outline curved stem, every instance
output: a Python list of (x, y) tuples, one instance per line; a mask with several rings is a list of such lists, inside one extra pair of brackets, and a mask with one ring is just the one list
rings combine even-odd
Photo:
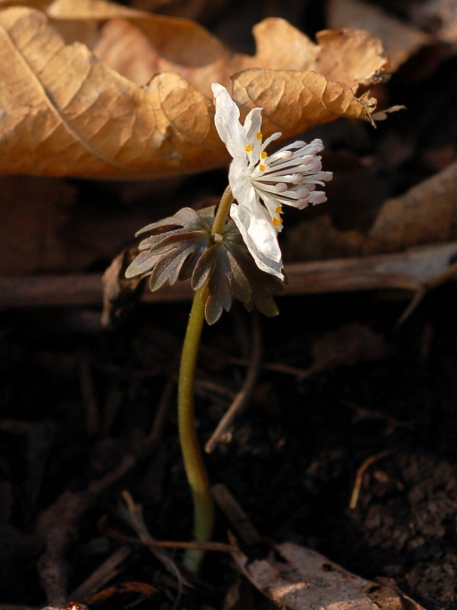
[(221, 233), (224, 227), (230, 208), (231, 204), (233, 201), (233, 194), (229, 185), (225, 190), (223, 194), (219, 205), (213, 222), (212, 231), (213, 235)]
[[(199, 347), (205, 316), (205, 286), (195, 292), (183, 347), (180, 366), (178, 390), (178, 420), (180, 441), (187, 478), (192, 492), (194, 508), (194, 537), (197, 542), (207, 542), (211, 539), (214, 522), (214, 505), (209, 486), (208, 478), (204, 464), (195, 429), (194, 408), (194, 387), (195, 373)], [(224, 226), (233, 197), (229, 186), (223, 194), (213, 225), (212, 234), (220, 233)], [(194, 573), (198, 573), (199, 567), (204, 555), (202, 550), (190, 549), (185, 552), (183, 562), (185, 567)]]

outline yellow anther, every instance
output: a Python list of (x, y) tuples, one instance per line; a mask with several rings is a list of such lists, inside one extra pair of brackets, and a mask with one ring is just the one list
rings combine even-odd
[(260, 155), (261, 158), (264, 159), (268, 156), (266, 152), (264, 151), (262, 151)]
[(265, 171), (266, 167), (262, 164), (260, 165), (259, 166), (260, 171)]
[(245, 151), (249, 153), (250, 152), (252, 152), (253, 148), (251, 145), (246, 145), (245, 147)]
[(273, 223), (273, 226), (277, 227), (282, 224), (282, 219), (280, 218), (273, 218), (272, 225)]
[(261, 132), (257, 132), (256, 134), (256, 138), (261, 141), (262, 139), (262, 134)]
[(276, 213), (281, 213), (282, 211), (282, 206), (278, 206), (275, 210)]

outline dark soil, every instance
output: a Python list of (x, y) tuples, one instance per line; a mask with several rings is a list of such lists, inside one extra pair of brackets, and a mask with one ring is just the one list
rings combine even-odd
[[(248, 409), (237, 419), (231, 437), (206, 458), (212, 482), (224, 483), (240, 502), (262, 534), (277, 541), (292, 541), (313, 547), (346, 568), (368, 578), (388, 577), (429, 609), (455, 607), (457, 557), (456, 404), (457, 368), (456, 287), (447, 287), (429, 297), (400, 330), (394, 325), (405, 303), (386, 300), (382, 294), (331, 295), (323, 297), (282, 298), (279, 318), (262, 320), (265, 362), (280, 362), (303, 368), (309, 365), (312, 341), (324, 332), (355, 320), (366, 323), (386, 338), (392, 350), (389, 359), (332, 370), (300, 383), (289, 375), (263, 371)], [(3, 603), (38, 605), (44, 602), (35, 566), (40, 550), (31, 535), (38, 512), (53, 502), (66, 489), (80, 491), (118, 463), (122, 455), (145, 435), (151, 424), (161, 392), (174, 365), (187, 315), (188, 305), (143, 306), (115, 332), (93, 331), (96, 312), (68, 309), (4, 313), (1, 355), (3, 377), (1, 399), (4, 422), (0, 435), (2, 487), (2, 536), (0, 598)], [(81, 521), (69, 558), (71, 590), (84, 580), (118, 546), (97, 534), (96, 523), (106, 513), (113, 525), (124, 531), (116, 515), (120, 490), (127, 489), (142, 506), (151, 534), (158, 539), (188, 540), (191, 528), (191, 506), (177, 442), (175, 413), (172, 407), (156, 454), (103, 494)], [(248, 331), (249, 317), (237, 310), (204, 334), (199, 378), (213, 380), (225, 388), (236, 390), (245, 371), (228, 363), (228, 356), (241, 356), (246, 346), (237, 339)], [(202, 576), (217, 589), (201, 589), (184, 600), (182, 607), (221, 607), (225, 587), (233, 572), (224, 554), (209, 555)], [(118, 402), (112, 425), (105, 433), (87, 434), (80, 365), (88, 362), (96, 401), (102, 412), (101, 428), (106, 424), (109, 403)], [(198, 403), (199, 435), (206, 440), (229, 402), (200, 389)], [(162, 568), (145, 550), (131, 555), (117, 579), (154, 582)], [(348, 509), (357, 470), (368, 457), (387, 452), (366, 469), (356, 510)], [(219, 514), (215, 539), (225, 540), (228, 525)]]

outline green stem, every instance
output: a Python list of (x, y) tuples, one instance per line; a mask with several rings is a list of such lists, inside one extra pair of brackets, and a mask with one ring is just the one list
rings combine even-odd
[[(182, 352), (179, 376), (178, 393), (178, 419), (180, 440), (186, 474), (192, 492), (194, 507), (194, 537), (197, 542), (209, 542), (212, 536), (214, 521), (214, 505), (210, 491), (208, 478), (204, 464), (195, 429), (194, 406), (194, 387), (195, 373), (200, 341), (205, 315), (205, 286), (195, 292)], [(229, 186), (222, 197), (212, 228), (213, 235), (222, 232), (233, 197)], [(197, 574), (204, 555), (204, 551), (193, 549), (189, 549), (184, 556), (183, 562), (186, 568)]]
[(214, 219), (213, 224), (212, 231), (213, 235), (221, 233), (224, 227), (230, 208), (233, 198), (232, 191), (229, 185), (225, 190), (223, 194)]

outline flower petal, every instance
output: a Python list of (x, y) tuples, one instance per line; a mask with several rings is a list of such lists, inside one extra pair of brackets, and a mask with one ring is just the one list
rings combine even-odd
[(246, 141), (245, 131), (239, 121), (240, 112), (238, 107), (229, 94), (225, 87), (217, 83), (212, 83), (212, 89), (215, 99), (215, 125), (221, 139), (225, 144), (229, 152), (233, 158), (241, 157), (246, 158), (246, 153), (245, 149)]
[[(242, 205), (232, 204), (230, 214), (231, 217), (236, 224), (246, 244), (258, 267), (262, 270), (276, 276), (282, 280), (285, 278), (281, 272), (283, 265), (281, 258), (281, 253), (277, 239), (276, 231), (269, 220), (263, 215), (255, 214), (249, 209)], [(262, 209), (259, 203), (259, 208)]]
[(250, 207), (255, 203), (255, 189), (251, 182), (246, 159), (235, 158), (230, 165), (229, 174), (229, 182), (233, 196), (240, 204)]
[(246, 117), (245, 122), (243, 128), (247, 143), (253, 141), (257, 140), (257, 133), (261, 132), (262, 116), (261, 117), (262, 109), (257, 107), (250, 110), (250, 111)]

